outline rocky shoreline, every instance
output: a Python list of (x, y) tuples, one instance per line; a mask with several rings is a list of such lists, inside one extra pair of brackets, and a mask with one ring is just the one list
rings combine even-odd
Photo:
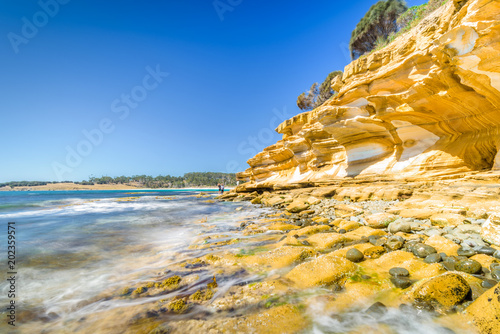
[[(376, 300), (373, 296), (385, 292), (391, 295), (386, 306), (378, 301), (377, 307), (412, 307), (417, 310), (425, 310), (441, 317), (459, 317), (462, 324), (468, 324), (481, 333), (491, 333), (500, 332), (499, 310), (500, 302), (500, 249), (498, 229), (500, 222), (498, 211), (500, 207), (500, 187), (495, 181), (495, 176), (418, 182), (374, 184), (352, 187), (337, 186), (305, 188), (284, 191), (233, 193), (222, 196), (223, 200), (236, 201), (245, 200), (257, 204), (273, 207), (281, 211), (284, 234), (277, 243), (278, 249), (289, 247), (307, 249), (316, 253), (307, 260), (303, 261), (284, 276), (298, 287), (305, 288), (324, 285), (336, 285), (348, 299)], [(344, 302), (342, 306), (336, 305), (336, 311), (350, 307)], [(379, 278), (375, 285), (373, 277)]]
[(65, 329), (88, 333), (114, 332), (154, 334), (177, 333), (391, 333), (461, 334), (470, 333), (496, 333), (500, 331), (500, 247), (497, 234), (500, 188), (496, 179), (475, 178), (393, 183), (368, 183), (343, 180), (343, 184), (269, 191), (260, 189), (250, 192), (232, 191), (217, 197), (204, 193), (196, 195), (201, 201), (215, 205), (229, 205), (244, 218), (238, 221), (214, 221), (209, 218), (196, 222), (199, 236), (188, 248), (176, 254), (177, 260), (150, 280), (109, 291), (95, 299), (124, 304), (120, 307), (88, 315), (81, 321), (63, 324)]

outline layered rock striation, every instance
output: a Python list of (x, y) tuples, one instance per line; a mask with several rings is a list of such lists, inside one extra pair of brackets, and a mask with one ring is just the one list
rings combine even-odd
[(414, 178), (447, 175), (471, 171), (500, 169), (500, 2), (492, 0), (474, 0), (464, 1), (450, 0), (409, 32), (399, 37), (387, 47), (350, 63), (345, 69), (343, 79), (338, 78), (332, 82), (338, 94), (318, 108), (298, 115), (280, 124), (277, 130), (284, 138), (247, 161), (251, 167), (238, 175), (239, 180), (249, 181), (239, 189), (273, 188), (304, 184), (321, 184), (348, 177), (380, 177), (392, 179)]

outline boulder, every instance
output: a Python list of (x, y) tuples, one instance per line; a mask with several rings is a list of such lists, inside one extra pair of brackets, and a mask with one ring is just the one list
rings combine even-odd
[(307, 240), (310, 243), (318, 250), (325, 250), (333, 247), (339, 244), (344, 244), (353, 240), (349, 238), (344, 234), (334, 233), (321, 233), (310, 236)]
[(351, 276), (356, 271), (357, 267), (354, 263), (344, 258), (340, 257), (324, 255), (313, 260), (298, 265), (289, 272), (285, 277), (293, 281), (296, 286), (300, 288), (309, 288), (314, 286), (318, 286), (334, 284), (341, 284), (344, 279)]
[(431, 223), (434, 226), (444, 227), (447, 226), (456, 226), (462, 223), (465, 219), (465, 217), (459, 214), (447, 213), (441, 213), (439, 214), (435, 214), (430, 217)]
[(339, 204), (334, 206), (335, 210), (335, 214), (338, 216), (343, 217), (355, 216), (363, 213), (362, 209), (354, 205), (343, 204)]
[(466, 313), (472, 317), (473, 322), (478, 329), (480, 333), (489, 334), (500, 333), (500, 284), (497, 284), (495, 287), (491, 288), (486, 292), (475, 300), (471, 305), (466, 308)]
[(389, 224), (388, 228), (389, 232), (393, 233), (394, 234), (400, 232), (408, 233), (411, 232), (411, 224), (402, 220), (398, 220)]
[(487, 242), (495, 245), (500, 247), (500, 213), (495, 213), (490, 215), (486, 221), (482, 226), (481, 231), (481, 236), (483, 240)]
[(446, 273), (420, 282), (411, 290), (411, 297), (418, 302), (429, 302), (433, 303), (435, 302), (443, 306), (448, 307), (456, 305), (465, 299), (470, 290), (470, 287), (465, 279), (461, 275), (454, 273)]
[(378, 229), (385, 228), (391, 223), (397, 219), (397, 217), (396, 216), (389, 213), (383, 212), (379, 213), (378, 213), (370, 215), (366, 217), (367, 225), (369, 227)]
[(339, 223), (339, 228), (347, 231), (351, 231), (356, 229), (360, 227), (361, 225), (360, 223), (353, 221), (346, 221), (348, 222), (344, 222), (340, 224)]
[(377, 235), (382, 236), (387, 234), (383, 231), (379, 229), (374, 229), (367, 226), (362, 226), (357, 229), (349, 232), (344, 235), (347, 237), (353, 240), (360, 240), (364, 237), (374, 236)]
[(286, 208), (286, 210), (292, 213), (298, 213), (302, 211), (307, 210), (310, 206), (310, 204), (304, 200), (294, 199)]
[(449, 256), (453, 255), (457, 255), (457, 251), (460, 247), (461, 246), (457, 244), (450, 240), (446, 238), (441, 236), (435, 235), (436, 236), (429, 237), (425, 242), (425, 244), (433, 247), (439, 253), (444, 253)]
[(316, 254), (317, 253), (309, 248), (303, 247), (286, 246), (282, 246), (273, 250), (244, 258), (243, 257), (243, 262), (248, 264), (265, 265), (269, 266), (273, 268), (280, 268), (288, 266), (292, 264), (300, 262)]
[(363, 253), (365, 257), (372, 259), (376, 259), (381, 257), (385, 252), (385, 248), (381, 246), (374, 246), (364, 250), (364, 252)]

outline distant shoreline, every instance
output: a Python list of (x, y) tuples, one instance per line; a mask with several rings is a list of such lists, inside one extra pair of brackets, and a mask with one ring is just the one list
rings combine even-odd
[[(11, 188), (12, 187), (6, 187), (0, 188), (0, 191), (13, 191), (11, 192), (20, 191), (74, 191), (79, 190), (83, 191), (94, 190), (119, 190), (142, 191), (156, 191), (163, 190), (192, 191), (201, 190), (210, 191), (218, 191), (218, 187), (200, 187), (178, 188), (141, 188), (129, 185), (107, 184), (85, 185), (76, 184), (72, 183), (57, 183), (55, 184), (50, 184), (38, 186), (23, 186)], [(225, 188), (225, 192), (230, 190), (233, 188)]]

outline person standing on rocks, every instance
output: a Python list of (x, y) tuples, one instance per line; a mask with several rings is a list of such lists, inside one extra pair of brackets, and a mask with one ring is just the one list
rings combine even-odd
[(221, 192), (221, 187), (222, 187), (220, 183), (217, 185), (219, 190), (218, 191), (220, 196)]
[(221, 184), (221, 195), (223, 195), (224, 191), (224, 186), (225, 185)]

